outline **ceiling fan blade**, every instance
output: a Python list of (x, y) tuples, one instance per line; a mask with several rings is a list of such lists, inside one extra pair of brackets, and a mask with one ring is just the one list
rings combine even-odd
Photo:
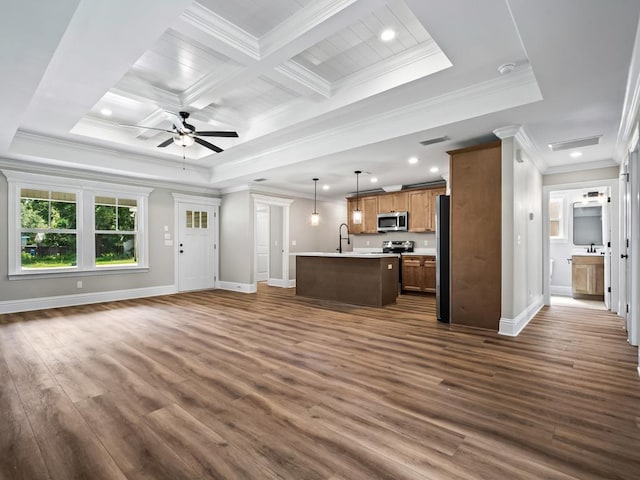
[(238, 137), (238, 136), (237, 132), (233, 131), (197, 131), (193, 134), (198, 136), (225, 137)]
[(172, 143), (174, 142), (172, 137), (168, 139), (158, 145), (157, 146), (157, 147), (162, 148), (166, 147)]
[(208, 142), (197, 137), (194, 137), (195, 142), (218, 153), (222, 152), (224, 150), (212, 144)]
[(160, 128), (150, 127), (137, 125), (123, 124), (118, 124), (118, 126), (125, 127), (142, 129), (155, 130), (174, 134), (176, 132), (175, 130), (171, 130)]

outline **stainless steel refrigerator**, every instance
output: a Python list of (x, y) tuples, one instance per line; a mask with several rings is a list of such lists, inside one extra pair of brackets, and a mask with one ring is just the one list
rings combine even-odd
[(446, 195), (440, 195), (436, 197), (436, 246), (437, 250), (436, 259), (436, 308), (437, 320), (446, 323), (450, 323), (450, 196)]

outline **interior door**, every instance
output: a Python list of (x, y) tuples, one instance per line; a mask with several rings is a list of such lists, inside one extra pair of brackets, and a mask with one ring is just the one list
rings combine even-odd
[(178, 209), (179, 220), (178, 239), (178, 287), (179, 291), (197, 290), (215, 287), (214, 268), (214, 224), (211, 206), (195, 204), (180, 203)]
[[(603, 235), (604, 253), (605, 251), (604, 260), (604, 300), (605, 306), (608, 310), (612, 310), (611, 301), (611, 220), (611, 204), (609, 200), (603, 205), (602, 214)], [(606, 196), (610, 199), (610, 192), (608, 191)]]
[(256, 204), (255, 222), (256, 235), (255, 233), (256, 243), (255, 247), (256, 255), (255, 263), (256, 273), (256, 281), (266, 281), (269, 279), (270, 241), (270, 234), (269, 223), (270, 213), (268, 205)]

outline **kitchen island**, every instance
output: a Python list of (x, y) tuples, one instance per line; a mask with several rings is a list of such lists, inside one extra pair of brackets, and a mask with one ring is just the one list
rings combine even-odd
[(395, 303), (398, 295), (399, 267), (398, 256), (394, 254), (372, 253), (341, 253), (301, 252), (293, 254), (296, 258), (296, 295), (351, 304), (379, 307), (389, 304)]

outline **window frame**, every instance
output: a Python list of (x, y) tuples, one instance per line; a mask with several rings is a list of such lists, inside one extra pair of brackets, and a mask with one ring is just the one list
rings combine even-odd
[[(559, 235), (553, 236), (549, 233), (549, 239), (553, 243), (568, 243), (568, 233), (567, 210), (567, 195), (556, 195), (549, 198), (549, 223), (553, 220), (551, 217), (551, 202), (559, 202), (560, 206), (559, 210), (560, 214), (559, 221)], [(551, 231), (550, 224), (549, 226), (549, 232)]]
[[(7, 203), (8, 209), (8, 274), (10, 279), (38, 278), (57, 276), (92, 275), (99, 273), (120, 273), (142, 271), (148, 271), (148, 198), (153, 188), (38, 174), (9, 170), (1, 170), (7, 179), (8, 185)], [(77, 259), (76, 266), (59, 268), (23, 269), (21, 263), (21, 191), (24, 188), (52, 191), (62, 191), (76, 194), (76, 249)], [(137, 223), (138, 263), (133, 265), (119, 265), (97, 266), (95, 260), (95, 196), (125, 197), (137, 200)]]

